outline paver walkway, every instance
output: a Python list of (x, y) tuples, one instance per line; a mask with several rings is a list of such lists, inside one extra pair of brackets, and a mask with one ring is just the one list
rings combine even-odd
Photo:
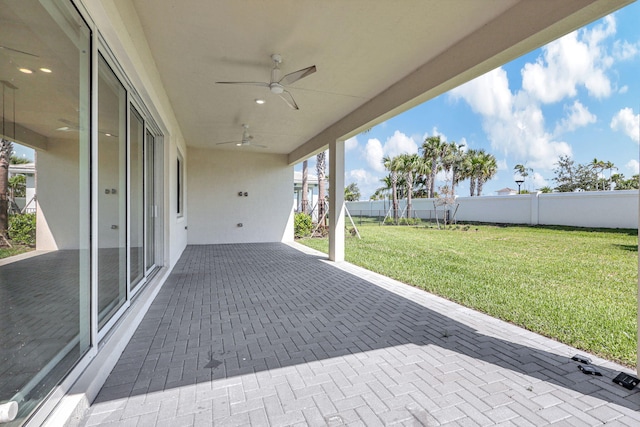
[(640, 425), (640, 395), (637, 389), (629, 391), (611, 381), (622, 367), (591, 356), (603, 377), (584, 375), (570, 358), (580, 351), (346, 263), (330, 263), (310, 249), (282, 244), (189, 245), (164, 286), (81, 424), (85, 426), (185, 426), (236, 425), (271, 426), (482, 425)]

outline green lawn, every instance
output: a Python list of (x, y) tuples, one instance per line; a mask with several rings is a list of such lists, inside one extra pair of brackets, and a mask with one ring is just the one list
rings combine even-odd
[(33, 250), (34, 249), (27, 246), (19, 245), (15, 245), (11, 248), (6, 248), (4, 247), (0, 248), (0, 259), (5, 258), (23, 253)]
[[(636, 365), (637, 339), (638, 236), (636, 230), (584, 229), (580, 228), (470, 225), (451, 230), (438, 230), (434, 228), (363, 224), (358, 227), (363, 240), (346, 237), (346, 259), (350, 262), (425, 290), (605, 358), (632, 367)], [(328, 239), (301, 239), (301, 243), (327, 253)]]

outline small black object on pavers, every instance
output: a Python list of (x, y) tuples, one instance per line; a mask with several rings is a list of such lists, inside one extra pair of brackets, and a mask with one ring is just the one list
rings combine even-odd
[(579, 365), (578, 367), (583, 373), (596, 376), (602, 376), (602, 373), (595, 368), (595, 367), (588, 365)]
[(570, 359), (588, 365), (592, 363), (591, 359), (585, 356), (584, 356), (577, 354)]
[(640, 383), (640, 379), (637, 378), (622, 372), (612, 380), (614, 381), (613, 382), (622, 386), (628, 389), (628, 390), (632, 390), (634, 387)]

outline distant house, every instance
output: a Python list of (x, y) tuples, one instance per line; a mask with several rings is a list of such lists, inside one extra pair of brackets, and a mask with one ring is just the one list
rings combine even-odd
[[(308, 190), (307, 199), (309, 204), (308, 209), (309, 212), (315, 211), (315, 207), (318, 197), (318, 179), (316, 175), (308, 174), (307, 182), (308, 186)], [(297, 213), (302, 211), (302, 171), (294, 171), (294, 208)]]
[(497, 193), (498, 196), (506, 196), (513, 195), (517, 194), (517, 190), (509, 188), (510, 187), (505, 187), (505, 188), (498, 190)]
[(9, 167), (8, 174), (9, 178), (18, 175), (24, 175), (26, 178), (26, 188), (25, 197), (16, 197), (14, 200), (20, 210), (24, 212), (35, 212), (36, 208), (36, 201), (35, 197), (36, 193), (36, 185), (35, 181), (36, 171), (35, 163), (27, 163), (25, 164), (10, 164)]

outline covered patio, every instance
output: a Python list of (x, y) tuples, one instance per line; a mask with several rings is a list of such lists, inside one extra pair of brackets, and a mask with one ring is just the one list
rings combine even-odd
[[(32, 151), (37, 173), (36, 249), (48, 254), (3, 266), (0, 290), (4, 306), (0, 314), (0, 361), (5, 361), (0, 387), (0, 422), (13, 426), (65, 426), (72, 415), (81, 424), (172, 425), (215, 424), (416, 424), (528, 422), (537, 425), (567, 420), (582, 425), (612, 421), (638, 425), (638, 396), (610, 382), (621, 367), (595, 359), (604, 377), (586, 376), (568, 359), (577, 351), (344, 263), (345, 142), (395, 116), (628, 5), (634, 0), (494, 0), (328, 1), (118, 0), (1, 0), (0, 16), (7, 25), (0, 48), (3, 140)], [(296, 164), (328, 150), (329, 206), (329, 258), (294, 244), (292, 182)], [(69, 328), (52, 335), (48, 328), (65, 320)], [(47, 263), (47, 275), (38, 275), (37, 259)]]
[(602, 376), (584, 375), (570, 358), (580, 351), (345, 262), (329, 263), (324, 255), (295, 243), (189, 245), (146, 314), (86, 416), (75, 419), (82, 425), (190, 426), (195, 425), (499, 425), (599, 425), (612, 422), (628, 426), (640, 424), (640, 401), (637, 390), (629, 391), (611, 381), (621, 371), (633, 373), (613, 363), (589, 355)]

